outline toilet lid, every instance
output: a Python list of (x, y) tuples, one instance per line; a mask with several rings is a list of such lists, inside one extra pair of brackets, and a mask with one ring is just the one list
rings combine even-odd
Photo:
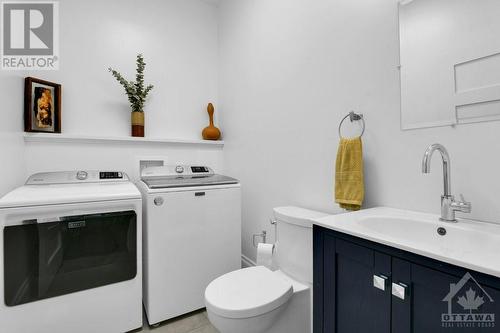
[(257, 316), (272, 311), (287, 302), (293, 293), (293, 288), (290, 282), (275, 274), (270, 270), (263, 266), (256, 266), (231, 272), (219, 277), (210, 283), (205, 292), (205, 299), (207, 308), (220, 316), (228, 318), (245, 318)]

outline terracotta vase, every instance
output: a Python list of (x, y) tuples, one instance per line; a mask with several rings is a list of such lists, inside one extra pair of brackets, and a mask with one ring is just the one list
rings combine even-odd
[(208, 140), (219, 140), (221, 136), (221, 132), (218, 128), (214, 126), (213, 118), (214, 112), (214, 107), (212, 103), (209, 103), (207, 107), (207, 111), (209, 115), (209, 118), (210, 122), (209, 126), (204, 128), (202, 132), (202, 135), (203, 139)]
[(144, 137), (144, 122), (145, 124), (144, 117), (144, 112), (141, 112), (135, 111), (131, 113), (131, 133), (133, 137)]

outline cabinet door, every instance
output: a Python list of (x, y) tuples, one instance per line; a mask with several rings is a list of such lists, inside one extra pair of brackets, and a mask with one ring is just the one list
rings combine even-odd
[(476, 333), (499, 332), (495, 324), (495, 319), (500, 318), (500, 291), (479, 283), (474, 279), (474, 272), (468, 273), (463, 276), (452, 275), (400, 260), (393, 259), (393, 283), (401, 282), (408, 286), (405, 300), (393, 295), (392, 305), (393, 317), (393, 333), (443, 333), (447, 332), (460, 333), (472, 332)]
[[(334, 333), (390, 333), (391, 302), (389, 278), (391, 269), (391, 261), (390, 257), (372, 250), (340, 239), (325, 235), (323, 245), (323, 300), (322, 327), (315, 326), (315, 332)], [(377, 282), (378, 288), (373, 284)]]
[(411, 290), (412, 285), (411, 282), (411, 266), (410, 262), (392, 257), (392, 278), (391, 293), (395, 287), (396, 289), (392, 297), (392, 314), (391, 318), (392, 322), (392, 333), (411, 333), (411, 307), (412, 306), (411, 299), (412, 295)]

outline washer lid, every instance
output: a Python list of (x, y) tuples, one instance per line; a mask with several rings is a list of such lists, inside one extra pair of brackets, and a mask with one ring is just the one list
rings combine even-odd
[(184, 165), (169, 165), (165, 166), (149, 167), (143, 169), (141, 172), (141, 180), (151, 189), (173, 188), (184, 187), (192, 187), (216, 185), (220, 185), (239, 184), (238, 180), (224, 175), (215, 174), (213, 170), (206, 166)]
[(274, 208), (274, 215), (277, 221), (280, 221), (304, 227), (312, 228), (312, 219), (324, 217), (329, 215), (329, 214), (292, 206), (287, 206), (285, 207), (280, 207)]
[(197, 176), (177, 176), (175, 177), (169, 176), (150, 178), (143, 178), (142, 180), (150, 189), (169, 188), (183, 187), (202, 186), (219, 185), (238, 184), (238, 180), (230, 177), (216, 174), (211, 175)]
[(256, 266), (231, 272), (221, 276), (210, 283), (205, 292), (205, 300), (207, 308), (220, 316), (228, 318), (247, 318), (261, 315), (277, 308), (284, 304), (289, 300), (293, 293), (293, 288), (291, 283), (263, 266)]

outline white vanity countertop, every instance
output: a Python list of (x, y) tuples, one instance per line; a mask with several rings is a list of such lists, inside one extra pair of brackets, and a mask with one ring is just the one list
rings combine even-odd
[[(500, 224), (488, 223), (463, 219), (458, 219), (458, 223), (441, 222), (438, 215), (415, 212), (385, 207), (379, 207), (360, 211), (329, 216), (312, 220), (314, 224), (340, 232), (417, 254), (451, 264), (495, 276), (500, 278)], [(446, 228), (447, 233), (443, 236), (439, 235), (436, 230), (440, 227)]]

